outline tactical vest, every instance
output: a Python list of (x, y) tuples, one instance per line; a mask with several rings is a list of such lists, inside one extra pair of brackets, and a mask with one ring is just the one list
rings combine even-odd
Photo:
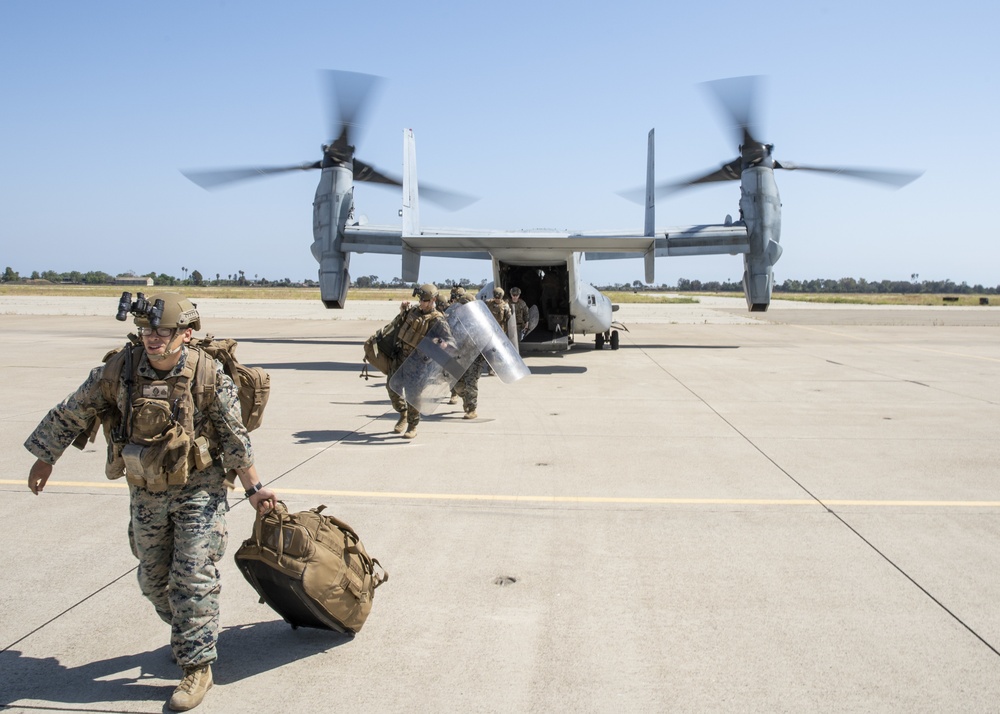
[[(139, 374), (138, 369), (144, 349), (138, 346), (112, 354), (106, 363), (100, 384), (106, 400), (118, 407), (101, 417), (108, 446), (107, 477), (113, 479), (125, 476), (128, 482), (154, 492), (164, 491), (167, 487), (185, 485), (189, 474), (211, 466), (219, 443), (215, 429), (206, 417), (196, 430), (194, 419), (196, 404), (204, 416), (203, 405), (215, 390), (215, 379), (206, 376), (206, 370), (215, 371), (215, 362), (199, 349), (189, 347), (185, 363), (179, 374), (162, 379), (153, 379)], [(126, 360), (131, 360), (131, 409), (127, 409), (128, 389), (123, 387), (121, 376), (129, 367)], [(130, 424), (121, 424), (125, 414), (130, 414)]]
[(439, 319), (444, 319), (443, 314), (435, 309), (424, 315), (417, 306), (409, 309), (402, 317), (402, 323), (396, 338), (400, 345), (403, 358), (407, 356), (416, 348), (426, 335), (432, 323)]
[(518, 328), (521, 329), (528, 320), (529, 309), (527, 305), (523, 300), (519, 300), (517, 303), (511, 302), (509, 306), (513, 313)]
[(491, 313), (505, 331), (510, 314), (510, 309), (506, 302), (501, 298), (493, 298), (485, 301)]

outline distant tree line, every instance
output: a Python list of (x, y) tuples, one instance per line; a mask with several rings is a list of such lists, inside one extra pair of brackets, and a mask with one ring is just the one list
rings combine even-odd
[(38, 281), (61, 284), (115, 285), (121, 277), (142, 278), (152, 278), (155, 286), (193, 285), (198, 286), (294, 287), (314, 287), (318, 285), (318, 281), (306, 279), (301, 282), (294, 282), (287, 278), (279, 280), (269, 280), (258, 275), (248, 278), (243, 270), (238, 270), (233, 273), (225, 275), (218, 273), (214, 276), (206, 276), (197, 270), (192, 270), (182, 267), (183, 277), (179, 278), (163, 273), (152, 272), (138, 275), (132, 274), (116, 276), (101, 271), (79, 272), (33, 271), (29, 278), (22, 278), (19, 273), (8, 266), (0, 277), (0, 282), (7, 283)]
[[(870, 281), (863, 278), (843, 278), (839, 279), (787, 280), (774, 285), (774, 292), (801, 293), (841, 293), (944, 294), (1000, 294), (1000, 286), (985, 287), (979, 284), (971, 286), (964, 282), (958, 284), (948, 279), (942, 280), (904, 281), (892, 280)], [(647, 285), (637, 280), (631, 283), (597, 286), (600, 290), (621, 291), (730, 292), (743, 294), (743, 286), (741, 281), (704, 281), (679, 278), (676, 285), (661, 284), (656, 286)]]
[[(915, 274), (912, 280), (892, 280), (870, 281), (860, 278), (798, 280), (790, 279), (774, 285), (774, 292), (810, 293), (975, 294), (1000, 294), (1000, 285), (988, 287), (979, 284), (971, 285), (963, 281), (957, 284), (951, 280), (919, 280)], [(318, 287), (318, 281), (308, 279), (295, 283), (289, 279), (269, 280), (256, 274), (250, 279), (242, 269), (229, 274), (204, 275), (199, 271), (182, 267), (183, 277), (179, 278), (163, 273), (152, 272), (128, 277), (152, 278), (156, 286), (194, 285), (199, 286), (294, 287)], [(742, 294), (743, 288), (741, 281), (702, 281), (695, 279), (679, 278), (676, 284), (645, 285), (641, 280), (597, 286), (601, 290), (618, 291), (729, 292)], [(59, 272), (51, 271), (32, 271), (28, 280), (67, 284), (115, 285), (117, 277), (101, 271), (82, 272), (78, 271)], [(413, 285), (396, 276), (386, 281), (375, 275), (365, 275), (355, 279), (350, 286), (357, 288), (400, 289)], [(437, 283), (438, 287), (447, 288), (458, 285), (479, 290), (485, 282), (462, 278), (457, 280), (449, 279)], [(19, 273), (8, 266), (0, 277), (2, 283), (26, 282)]]

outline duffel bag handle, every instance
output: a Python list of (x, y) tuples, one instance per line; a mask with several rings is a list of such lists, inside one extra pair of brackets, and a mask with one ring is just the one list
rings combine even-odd
[(267, 518), (276, 517), (278, 522), (277, 552), (279, 559), (283, 553), (283, 543), (284, 539), (281, 532), (283, 524), (287, 515), (287, 508), (282, 500), (276, 502), (275, 507), (266, 514), (262, 514), (259, 510), (255, 510), (254, 537), (255, 544), (260, 548), (264, 547), (262, 532), (263, 521)]

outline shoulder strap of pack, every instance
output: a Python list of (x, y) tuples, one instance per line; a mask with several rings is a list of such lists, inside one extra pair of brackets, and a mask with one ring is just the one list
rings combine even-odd
[(196, 408), (201, 412), (205, 413), (205, 405), (210, 395), (214, 394), (216, 387), (216, 372), (214, 359), (197, 346), (189, 346), (188, 363), (185, 368), (186, 372), (189, 368), (191, 376), (190, 388)]
[(117, 403), (118, 391), (118, 385), (121, 379), (125, 364), (127, 359), (132, 358), (132, 373), (134, 374), (138, 367), (142, 352), (135, 343), (130, 341), (125, 347), (110, 351), (105, 356), (103, 360), (105, 364), (100, 383), (106, 400), (112, 403)]

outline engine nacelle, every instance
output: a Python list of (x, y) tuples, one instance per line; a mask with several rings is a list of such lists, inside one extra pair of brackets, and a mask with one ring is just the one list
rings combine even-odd
[(741, 214), (748, 231), (749, 252), (744, 255), (744, 267), (743, 286), (748, 308), (752, 312), (765, 312), (770, 304), (773, 283), (773, 265), (779, 260), (782, 250), (780, 244), (781, 223), (780, 198), (773, 176), (773, 169), (766, 166), (756, 166), (745, 169), (741, 176)]
[(770, 302), (773, 285), (773, 265), (780, 257), (782, 250), (780, 244), (770, 240), (762, 256), (750, 254), (744, 254), (744, 265), (743, 286), (748, 308), (752, 312), (765, 312), (768, 308)]
[(322, 260), (318, 274), (321, 292), (321, 298), (326, 308), (331, 309), (342, 309), (345, 304), (351, 280), (348, 269), (349, 259), (348, 255), (341, 253), (342, 259), (335, 256), (328, 256)]
[(339, 188), (352, 186), (350, 169), (340, 166), (324, 168), (317, 189), (314, 204), (314, 241), (311, 246), (311, 252), (320, 265), (318, 275), (321, 291), (321, 299), (327, 308), (342, 309), (346, 301), (350, 283), (349, 268), (350, 256), (341, 250), (343, 227), (350, 217), (353, 206), (353, 191)]

